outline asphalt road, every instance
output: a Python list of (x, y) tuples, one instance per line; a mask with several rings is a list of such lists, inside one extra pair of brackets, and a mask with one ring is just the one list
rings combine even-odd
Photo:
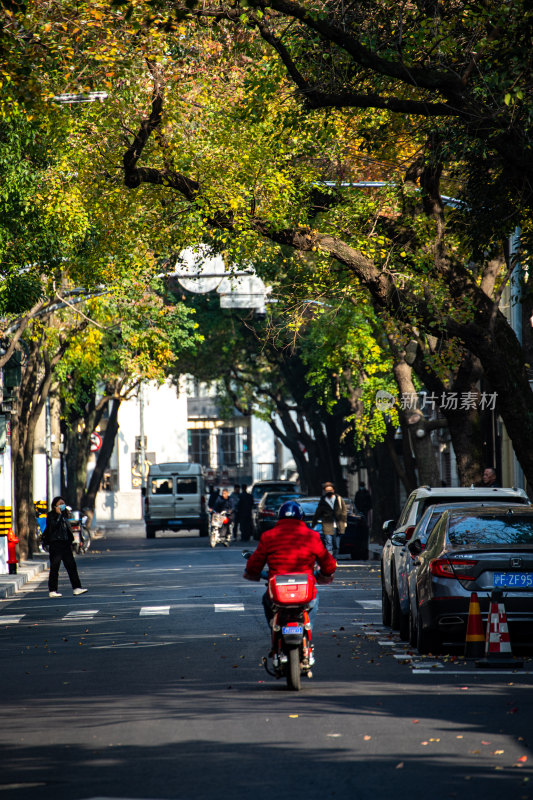
[(312, 679), (297, 694), (265, 673), (260, 660), (268, 651), (268, 635), (260, 603), (263, 586), (242, 580), (241, 545), (211, 550), (206, 540), (182, 535), (145, 540), (141, 525), (116, 528), (87, 555), (76, 557), (87, 595), (73, 597), (65, 574), (61, 572), (62, 599), (49, 599), (45, 581), (33, 581), (23, 593), (0, 603), (1, 800), (89, 800), (93, 798), (136, 798), (140, 800), (237, 800), (355, 798), (359, 800), (387, 798), (499, 798), (506, 792), (521, 800), (533, 799), (532, 762), (533, 668), (527, 659), (523, 671), (486, 673), (459, 658), (417, 659), (380, 622), (379, 562), (340, 562), (335, 584), (322, 588), (315, 636), (317, 662)]

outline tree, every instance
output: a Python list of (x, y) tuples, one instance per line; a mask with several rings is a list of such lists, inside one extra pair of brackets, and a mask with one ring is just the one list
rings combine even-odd
[[(316, 184), (325, 177), (317, 165), (318, 153), (309, 143), (311, 129), (327, 119), (323, 113), (301, 117), (304, 145), (297, 144), (290, 157), (291, 175), (282, 163), (294, 141), (297, 112), (290, 107), (270, 153), (270, 168), (264, 171), (265, 153), (256, 165), (254, 183), (245, 175), (250, 155), (226, 171), (226, 181), (217, 174), (219, 185), (216, 197), (206, 175), (202, 183), (173, 167), (146, 167), (138, 165), (149, 140), (163, 123), (164, 86), (157, 78), (150, 111), (124, 155), (125, 184), (132, 189), (145, 184), (163, 185), (186, 202), (189, 209), (200, 210), (208, 226), (238, 238), (240, 247), (246, 238), (261, 237), (281, 246), (321, 255), (324, 265), (331, 257), (368, 290), (375, 305), (403, 324), (407, 321), (432, 336), (458, 341), (479, 360), (492, 390), (498, 395), (498, 407), (528, 480), (533, 481), (533, 403), (523, 351), (498, 304), (506, 280), (505, 267), (489, 248), (488, 258), (472, 262), (472, 239), (461, 235), (459, 220), (469, 216), (465, 208), (454, 211), (453, 227), (448, 221), (441, 195), (442, 168), (435, 148), (429, 149), (423, 163), (414, 162), (407, 176), (419, 184), (421, 192), (412, 183), (385, 191), (376, 203), (382, 210), (366, 218), (366, 240), (354, 225), (371, 205), (356, 189), (347, 188), (317, 209)], [(238, 147), (234, 136), (226, 156), (226, 166)], [(279, 170), (275, 192), (268, 177), (278, 164)], [(242, 151), (252, 137), (241, 130)], [(264, 132), (267, 108), (259, 120)], [(172, 150), (174, 162), (180, 155), (179, 148)], [(236, 198), (247, 194), (248, 206)], [(487, 246), (491, 248), (491, 233), (486, 231)], [(231, 251), (238, 251), (238, 246), (230, 242)], [(171, 148), (168, 135), (164, 147)], [(255, 143), (252, 153), (260, 147)]]
[[(89, 511), (89, 525), (94, 512), (96, 496), (113, 450), (119, 427), (118, 414), (121, 403), (135, 395), (142, 381), (163, 383), (183, 355), (194, 349), (200, 340), (193, 314), (182, 302), (168, 302), (160, 280), (154, 280), (152, 287), (147, 287), (141, 296), (136, 282), (123, 289), (121, 295), (113, 298), (107, 296), (91, 301), (88, 309), (96, 326), (83, 331), (60, 364), (57, 373), (66, 440), (65, 456), (67, 465), (66, 478), (67, 494), (76, 507)], [(87, 483), (87, 471), (92, 435), (107, 408), (109, 412), (101, 448), (98, 453), (95, 466)]]

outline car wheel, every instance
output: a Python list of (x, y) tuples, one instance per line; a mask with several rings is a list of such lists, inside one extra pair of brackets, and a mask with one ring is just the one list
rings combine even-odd
[(146, 537), (147, 539), (151, 539), (155, 538), (156, 530), (157, 529), (152, 526), (148, 526), (147, 524), (146, 529)]
[(417, 641), (417, 622), (416, 618), (413, 613), (411, 606), (410, 606), (408, 618), (408, 639), (411, 646), (416, 647)]
[(393, 583), (392, 590), (391, 617), (391, 627), (395, 630), (399, 630), (400, 624), (401, 611), (398, 591), (395, 583)]
[(416, 645), (420, 654), (425, 655), (430, 653), (435, 655), (439, 653), (440, 649), (440, 643), (438, 635), (435, 631), (424, 629), (422, 625), (421, 615), (417, 614), (417, 625), (416, 630), (417, 634), (416, 639)]
[(391, 603), (386, 591), (385, 587), (382, 580), (382, 621), (383, 625), (387, 626), (391, 626)]
[(399, 630), (399, 636), (402, 641), (407, 641), (409, 638), (409, 615), (403, 613), (400, 609)]

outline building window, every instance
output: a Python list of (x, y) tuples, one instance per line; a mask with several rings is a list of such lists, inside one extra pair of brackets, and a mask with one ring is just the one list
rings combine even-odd
[(206, 467), (210, 467), (210, 429), (190, 429), (188, 432), (188, 458), (190, 463), (198, 463)]
[(231, 467), (244, 467), (247, 463), (249, 459), (248, 436), (248, 429), (244, 427), (239, 427), (235, 428), (221, 428), (219, 434), (219, 462), (220, 466)]

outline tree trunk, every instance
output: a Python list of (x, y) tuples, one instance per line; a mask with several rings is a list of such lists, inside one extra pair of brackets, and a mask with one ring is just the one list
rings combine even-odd
[(369, 482), (373, 502), (371, 532), (371, 540), (379, 544), (383, 544), (386, 538), (383, 533), (383, 524), (390, 519), (397, 520), (400, 512), (400, 503), (398, 489), (398, 476), (391, 455), (391, 449), (394, 450), (395, 444), (395, 430), (389, 425), (385, 441), (377, 444), (367, 450), (366, 464), (368, 472)]
[(436, 457), (428, 427), (428, 421), (419, 406), (418, 394), (412, 379), (412, 370), (405, 360), (403, 353), (396, 352), (393, 344), (394, 363), (393, 370), (401, 398), (409, 398), (409, 407), (401, 413), (404, 423), (404, 444), (408, 445), (410, 452), (414, 453), (419, 485), (441, 486), (441, 479)]
[(119, 429), (118, 418), (118, 412), (123, 398), (118, 397), (113, 397), (111, 404), (111, 409), (104, 434), (101, 448), (98, 454), (97, 461), (81, 504), (81, 508), (87, 513), (89, 527), (92, 521), (94, 515), (96, 498), (105, 470), (109, 463), (113, 451), (117, 433)]
[(81, 509), (84, 495), (87, 487), (87, 467), (90, 454), (91, 442), (91, 436), (101, 420), (104, 411), (108, 403), (107, 399), (97, 404), (95, 394), (86, 408), (86, 413), (83, 417), (71, 418), (63, 423), (63, 428), (66, 446), (65, 451), (65, 484), (62, 490), (69, 505), (77, 509)]
[(14, 481), (14, 512), (15, 532), (19, 539), (20, 558), (24, 559), (32, 556), (35, 545), (35, 514), (33, 502), (33, 454), (36, 424), (42, 412), (51, 382), (51, 370), (50, 363), (42, 358), (40, 340), (32, 339), (27, 346), (26, 360), (22, 372), (15, 412), (12, 416), (12, 454)]

